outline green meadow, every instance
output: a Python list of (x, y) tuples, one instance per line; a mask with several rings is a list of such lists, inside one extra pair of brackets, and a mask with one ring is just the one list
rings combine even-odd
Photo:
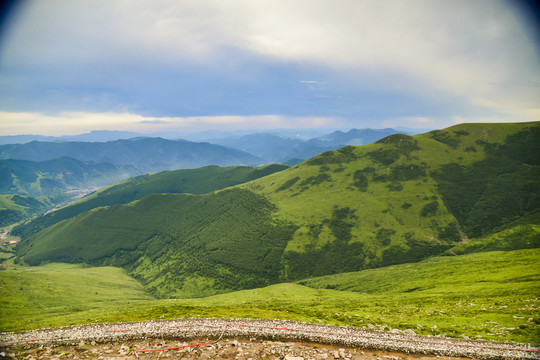
[(211, 166), (199, 169), (170, 171), (137, 177), (109, 187), (64, 208), (15, 227), (12, 232), (23, 239), (16, 249), (16, 263), (35, 266), (46, 263), (59, 262), (121, 267), (142, 284), (149, 293), (160, 298), (198, 298), (315, 277), (416, 262), (435, 256), (465, 254), (475, 252), (540, 248), (539, 210), (540, 206), (540, 162), (535, 154), (540, 153), (540, 123), (518, 124), (469, 124), (412, 136), (396, 134), (364, 146), (348, 146), (321, 154), (292, 167), (271, 165), (260, 168)]
[(392, 331), (410, 329), (420, 334), (522, 342), (540, 343), (539, 297), (540, 293), (540, 160), (540, 127), (538, 122), (519, 124), (469, 124), (412, 136), (395, 134), (365, 146), (349, 146), (322, 154), (291, 167), (276, 164), (260, 168), (211, 166), (199, 169), (171, 171), (137, 177), (105, 188), (71, 205), (13, 228), (12, 235), (21, 236), (9, 269), (0, 271), (0, 331), (9, 331), (76, 324), (190, 317), (278, 318)]
[(126, 271), (112, 267), (86, 267), (82, 265), (52, 264), (33, 267), (15, 265), (0, 272), (0, 331), (14, 331), (44, 327), (105, 322), (131, 321), (188, 317), (266, 318), (286, 319), (385, 330), (398, 329), (412, 329), (418, 334), (489, 339), (493, 340), (540, 343), (539, 295), (540, 291), (540, 249), (477, 253), (458, 256), (436, 257), (415, 263), (307, 279), (294, 283), (283, 283), (257, 289), (247, 290), (195, 299), (156, 299), (146, 292), (141, 284), (127, 275)]

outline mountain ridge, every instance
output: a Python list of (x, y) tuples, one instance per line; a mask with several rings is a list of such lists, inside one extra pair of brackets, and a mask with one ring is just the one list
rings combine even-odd
[(108, 163), (97, 163), (78, 160), (67, 156), (39, 162), (27, 160), (10, 159), (0, 160), (0, 194), (22, 194), (35, 196), (54, 195), (65, 192), (71, 189), (87, 187), (108, 185), (121, 180), (136, 173), (132, 167), (115, 165)]
[[(121, 266), (158, 296), (194, 297), (265, 285), (273, 283), (415, 261), (443, 253), (474, 238), (506, 230), (511, 231), (516, 218), (525, 217), (540, 208), (539, 166), (531, 152), (538, 148), (540, 141), (540, 123), (517, 124), (468, 124), (412, 136), (395, 134), (365, 146), (350, 146), (324, 153), (292, 167), (234, 187), (203, 195), (179, 195), (154, 194), (130, 204), (95, 209), (49, 227), (21, 242), (17, 251), (20, 261), (36, 264), (45, 261), (85, 262)], [(463, 186), (453, 186), (455, 168), (461, 169), (460, 182), (473, 185), (478, 194), (473, 198), (462, 197)], [(539, 245), (537, 226), (523, 229), (530, 234), (535, 248)], [(102, 255), (98, 259), (90, 249), (99, 250)], [(516, 206), (504, 207), (509, 198)], [(79, 242), (74, 243), (74, 232)]]
[(397, 131), (392, 129), (352, 129), (346, 132), (339, 131), (306, 140), (297, 139), (265, 132), (207, 140), (210, 142), (237, 149), (253, 154), (264, 159), (269, 162), (280, 162), (282, 163), (294, 158), (307, 159), (326, 151), (333, 150), (348, 145), (361, 145), (370, 143), (378, 140), (388, 135), (397, 133)]
[(211, 165), (250, 165), (262, 163), (261, 159), (241, 151), (207, 143), (197, 143), (184, 140), (168, 140), (161, 138), (149, 138), (144, 137), (132, 139), (111, 141), (107, 142), (43, 142), (35, 141), (25, 144), (0, 145), (0, 159), (12, 159), (36, 161), (44, 161), (67, 156), (83, 161), (91, 161), (133, 166), (138, 168), (141, 173), (152, 171), (158, 171), (182, 168), (190, 168)]
[(61, 221), (99, 207), (127, 204), (154, 193), (178, 193), (201, 194), (207, 193), (248, 181), (288, 168), (288, 166), (276, 164), (256, 168), (243, 166), (221, 167), (214, 165), (193, 169), (168, 170), (155, 174), (147, 174), (130, 178), (99, 190), (62, 208), (14, 228), (12, 233), (26, 238), (45, 228), (53, 225)]
[(103, 163), (85, 162), (68, 157), (64, 157), (40, 162), (9, 159), (0, 161), (0, 196), (4, 199), (0, 206), (0, 226), (7, 226), (15, 223), (44, 213), (95, 190), (99, 187), (105, 186), (136, 174), (134, 167)]

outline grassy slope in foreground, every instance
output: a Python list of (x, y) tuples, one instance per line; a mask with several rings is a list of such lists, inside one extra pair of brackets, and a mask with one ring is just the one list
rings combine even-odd
[[(433, 258), (414, 264), (405, 264), (305, 280), (300, 283), (287, 283), (198, 299), (166, 300), (150, 300), (141, 287), (120, 270), (113, 268), (82, 268), (76, 265), (53, 264), (39, 267), (22, 267), (0, 272), (2, 306), (0, 310), (0, 331), (7, 331), (96, 322), (129, 321), (186, 317), (278, 318), (359, 327), (412, 329), (421, 334), (445, 334), (456, 337), (465, 336), (504, 341), (530, 342), (537, 343), (540, 338), (540, 321), (538, 317), (540, 272), (536, 266), (540, 259), (540, 249), (515, 251), (478, 253), (454, 257)], [(342, 291), (329, 288), (347, 289)]]
[[(25, 329), (43, 326), (64, 324), (61, 319), (78, 314), (84, 314), (89, 311), (95, 311), (111, 314), (110, 306), (123, 307), (128, 307), (131, 301), (146, 301), (154, 299), (145, 292), (140, 283), (128, 276), (123, 269), (108, 267), (97, 267), (89, 268), (78, 265), (57, 263), (38, 267), (12, 267), (0, 272), (0, 302), (0, 325), (1, 330), (16, 329)], [(96, 319), (82, 318), (78, 322), (91, 322)]]

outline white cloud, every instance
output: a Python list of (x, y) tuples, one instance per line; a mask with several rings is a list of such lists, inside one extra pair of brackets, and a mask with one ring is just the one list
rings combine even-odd
[[(383, 127), (388, 127), (392, 128), (397, 127), (403, 127), (415, 129), (425, 129), (436, 128), (439, 126), (441, 119), (435, 119), (428, 117), (403, 117), (401, 118), (387, 119), (382, 122)], [(446, 124), (448, 126), (452, 124)]]
[(308, 85), (308, 88), (312, 91), (322, 91), (326, 89), (326, 83), (325, 81), (307, 80), (299, 80), (300, 83)]
[(447, 127), (458, 124), (467, 123), (500, 123), (517, 122), (514, 120), (518, 119), (522, 122), (538, 121), (540, 118), (540, 109), (528, 112), (521, 112), (518, 114), (503, 115), (471, 116), (454, 116), (450, 118), (440, 118), (424, 117), (420, 116), (416, 117), (406, 117), (387, 119), (382, 121), (382, 126), (391, 128), (402, 127), (413, 129), (438, 129)]
[(80, 62), (131, 64), (138, 62), (178, 64), (187, 62), (225, 67), (236, 60), (227, 58), (232, 50), (283, 62), (321, 66), (345, 73), (361, 82), (365, 74), (384, 83), (375, 85), (394, 91), (416, 94), (423, 97), (448, 96), (466, 99), (470, 104), (516, 117), (524, 109), (534, 109), (540, 97), (540, 63), (538, 48), (529, 38), (509, 2), (494, 0), (465, 0), (443, 1), (421, 0), (398, 1), (318, 0), (272, 0), (264, 1), (242, 0), (181, 0), (147, 0), (34, 0), (28, 2), (27, 11), (20, 19), (20, 30), (13, 32), (5, 52), (5, 59), (25, 63), (38, 58), (43, 65), (49, 62)]
[(190, 132), (208, 130), (230, 130), (249, 129), (260, 130), (280, 128), (288, 129), (311, 128), (335, 128), (344, 126), (343, 120), (327, 117), (294, 117), (279, 115), (235, 116), (163, 117), (147, 117), (131, 113), (104, 113), (68, 112), (55, 115), (46, 115), (38, 113), (8, 112), (0, 112), (0, 135), (32, 134), (55, 135), (67, 135), (78, 134), (94, 130), (126, 130), (147, 133), (166, 131), (181, 131)]
[[(436, 89), (440, 92), (465, 98), (472, 104), (507, 113), (536, 104), (540, 96), (540, 63), (536, 46), (525, 34), (519, 19), (511, 12), (508, 3), (496, 1), (454, 1), (448, 2), (423, 0), (401, 1), (341, 1), (338, 5), (334, 2), (306, 1), (282, 2), (266, 11), (265, 16), (254, 20), (253, 30), (246, 39), (249, 46), (256, 51), (292, 61), (315, 62), (335, 67), (345, 68), (351, 73), (373, 72), (383, 74), (389, 70), (405, 80), (408, 91), (428, 96)], [(393, 88), (392, 82), (384, 85)]]

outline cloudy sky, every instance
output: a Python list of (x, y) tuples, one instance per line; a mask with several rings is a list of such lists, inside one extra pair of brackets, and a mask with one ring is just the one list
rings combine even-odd
[(406, 0), (30, 0), (20, 2), (4, 15), (0, 36), (0, 135), (29, 134), (59, 135), (80, 133), (98, 129), (145, 132), (291, 128), (361, 128), (404, 127), (424, 129), (440, 128), (464, 122), (540, 121), (540, 40), (534, 17), (527, 15), (527, 2), (487, 0)]

